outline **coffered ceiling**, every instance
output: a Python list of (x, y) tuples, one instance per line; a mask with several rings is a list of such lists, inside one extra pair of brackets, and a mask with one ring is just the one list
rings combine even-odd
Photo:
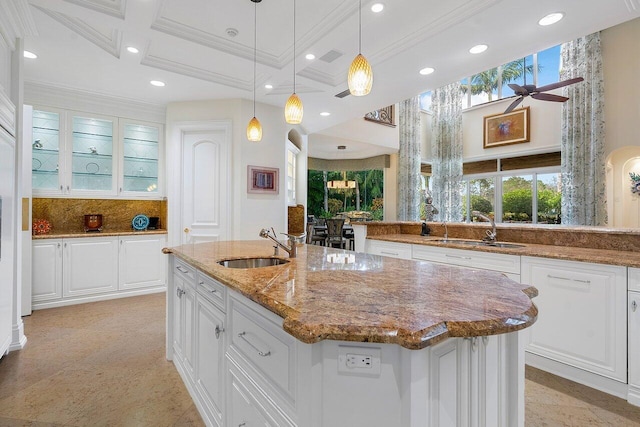
[[(305, 113), (302, 125), (307, 132), (324, 135), (317, 144), (329, 144), (346, 122), (360, 118), (366, 113), (530, 53), (640, 16), (640, 0), (382, 0), (386, 8), (380, 13), (373, 13), (370, 8), (374, 1), (362, 0), (362, 51), (374, 68), (374, 87), (369, 96), (338, 98), (334, 95), (347, 89), (346, 76), (350, 62), (358, 52), (358, 0), (297, 0), (296, 69), (297, 92), (304, 103)], [(37, 54), (39, 59), (25, 62), (25, 82), (82, 90), (160, 105), (175, 101), (233, 98), (253, 99), (253, 79), (254, 3), (249, 0), (28, 0), (39, 35), (25, 40), (25, 48)], [(293, 0), (264, 0), (257, 4), (257, 101), (282, 107), (293, 90)], [(370, 143), (387, 148), (389, 141), (376, 141), (375, 131), (362, 136), (348, 133), (342, 137), (361, 143), (349, 156), (360, 157)], [(565, 12), (565, 19), (549, 28), (537, 25), (538, 18), (555, 11)], [(480, 43), (487, 44), (490, 48), (482, 55), (469, 55), (469, 47)], [(437, 71), (428, 76), (419, 76), (418, 71), (428, 65)], [(167, 86), (159, 88), (149, 85), (150, 80), (163, 80)], [(134, 55), (125, 49), (130, 45), (141, 51)], [(305, 60), (306, 53), (313, 53), (317, 59)], [(327, 118), (319, 115), (324, 111), (332, 113)], [(274, 89), (264, 89), (268, 82)]]

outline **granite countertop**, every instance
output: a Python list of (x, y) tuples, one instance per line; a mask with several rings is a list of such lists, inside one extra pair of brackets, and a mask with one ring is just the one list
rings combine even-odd
[(640, 257), (637, 252), (631, 251), (604, 249), (594, 249), (581, 247), (548, 245), (524, 243), (517, 243), (524, 246), (517, 248), (504, 248), (488, 246), (473, 246), (455, 242), (466, 239), (447, 238), (447, 242), (442, 242), (443, 236), (423, 236), (412, 234), (389, 234), (369, 236), (366, 239), (402, 243), (455, 248), (459, 249), (529, 256), (550, 258), (634, 267), (640, 267)]
[(33, 235), (31, 239), (35, 240), (46, 239), (69, 238), (101, 237), (112, 237), (117, 236), (138, 235), (167, 234), (167, 230), (163, 229), (139, 231), (130, 230), (116, 230), (96, 232), (74, 231), (55, 231), (49, 234)]
[(497, 272), (467, 269), (424, 262), (403, 260), (310, 245), (300, 245), (297, 256), (284, 265), (251, 269), (234, 269), (221, 266), (216, 261), (235, 258), (269, 257), (273, 255), (272, 242), (262, 241), (229, 241), (186, 245), (165, 249), (164, 253), (171, 253), (283, 318), (283, 329), (304, 343), (314, 343), (326, 339), (365, 342), (393, 343), (409, 349), (421, 349), (451, 337), (483, 336), (517, 331), (533, 324), (537, 317), (537, 309), (531, 300), (538, 293), (534, 287), (520, 284)]

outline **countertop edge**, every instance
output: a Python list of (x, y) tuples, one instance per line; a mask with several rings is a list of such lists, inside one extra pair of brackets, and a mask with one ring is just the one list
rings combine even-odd
[(101, 237), (133, 236), (136, 235), (165, 235), (169, 233), (165, 228), (161, 230), (129, 231), (121, 231), (89, 232), (74, 232), (54, 234), (50, 234), (32, 235), (32, 240), (40, 240), (64, 238), (78, 238)]

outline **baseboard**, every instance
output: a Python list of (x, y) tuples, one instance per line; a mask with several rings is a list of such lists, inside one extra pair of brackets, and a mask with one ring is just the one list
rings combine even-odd
[(598, 390), (627, 400), (628, 390), (628, 384), (618, 381), (574, 367), (526, 351), (525, 356), (525, 363), (531, 366)]
[(86, 303), (91, 302), (103, 301), (128, 297), (144, 295), (163, 292), (166, 292), (166, 286), (157, 286), (148, 288), (124, 291), (120, 291), (116, 293), (112, 293), (68, 298), (58, 300), (42, 302), (32, 302), (32, 310), (46, 309)]

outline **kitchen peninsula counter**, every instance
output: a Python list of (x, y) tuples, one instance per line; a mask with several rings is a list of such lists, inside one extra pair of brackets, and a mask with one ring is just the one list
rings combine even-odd
[(236, 258), (269, 257), (273, 255), (273, 245), (266, 241), (230, 241), (179, 246), (165, 250), (284, 319), (283, 329), (304, 343), (314, 343), (325, 339), (396, 344), (409, 349), (421, 349), (451, 337), (485, 336), (512, 332), (528, 327), (536, 321), (537, 309), (530, 299), (538, 294), (534, 287), (517, 283), (498, 273), (480, 270), (473, 271), (424, 262), (407, 261), (310, 245), (299, 246), (297, 258), (288, 258), (284, 265), (249, 269), (234, 269), (221, 266), (218, 261)]

